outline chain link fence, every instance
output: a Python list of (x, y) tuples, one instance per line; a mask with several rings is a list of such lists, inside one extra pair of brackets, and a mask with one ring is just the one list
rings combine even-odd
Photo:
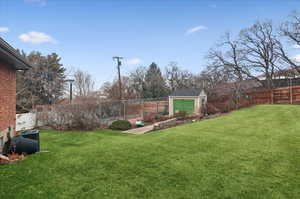
[(46, 126), (52, 126), (58, 129), (90, 129), (98, 127), (99, 125), (104, 126), (110, 125), (113, 121), (122, 119), (123, 120), (141, 119), (145, 120), (149, 120), (160, 117), (168, 116), (169, 112), (168, 98), (135, 99), (127, 100), (107, 100), (95, 98), (87, 98), (79, 100), (75, 100), (70, 104), (42, 105), (35, 108), (37, 115), (37, 120), (42, 124)]

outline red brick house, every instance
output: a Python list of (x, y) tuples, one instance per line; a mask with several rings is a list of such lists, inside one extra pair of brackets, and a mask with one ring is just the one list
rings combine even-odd
[(3, 146), (6, 141), (8, 136), (15, 136), (16, 112), (16, 70), (25, 70), (30, 66), (23, 57), (18, 54), (17, 51), (1, 38), (0, 39), (0, 153), (1, 153)]

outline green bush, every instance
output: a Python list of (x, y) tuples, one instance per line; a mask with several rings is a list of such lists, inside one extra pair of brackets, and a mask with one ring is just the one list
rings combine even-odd
[(132, 126), (130, 122), (126, 120), (117, 120), (113, 122), (109, 127), (110, 129), (115, 130), (121, 130), (123, 131), (131, 129)]

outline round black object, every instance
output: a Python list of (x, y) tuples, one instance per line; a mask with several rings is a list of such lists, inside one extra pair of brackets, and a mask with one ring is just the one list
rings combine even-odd
[(24, 136), (19, 135), (12, 138), (10, 147), (10, 151), (11, 153), (24, 154), (31, 154), (35, 153), (39, 151), (39, 142), (35, 140), (26, 138), (22, 137)]
[(34, 140), (38, 142), (38, 151), (40, 151), (40, 143), (39, 134), (39, 130), (28, 130), (21, 133), (21, 135), (22, 137)]

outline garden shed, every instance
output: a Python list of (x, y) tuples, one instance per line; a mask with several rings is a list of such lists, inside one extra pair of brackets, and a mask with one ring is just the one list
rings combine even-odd
[(207, 96), (204, 90), (200, 89), (187, 89), (183, 90), (175, 90), (169, 97), (169, 116), (173, 116), (176, 113), (181, 112), (185, 112), (191, 115), (195, 115), (199, 114), (199, 113), (201, 106), (205, 104), (207, 100)]

